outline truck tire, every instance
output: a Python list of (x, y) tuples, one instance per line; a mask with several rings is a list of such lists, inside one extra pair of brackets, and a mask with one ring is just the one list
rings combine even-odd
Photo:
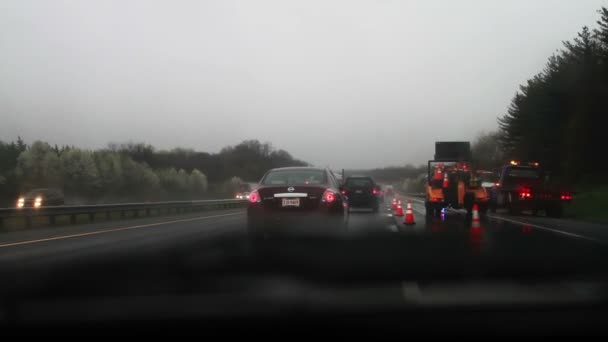
[(473, 193), (469, 192), (464, 195), (464, 199), (463, 201), (464, 207), (467, 213), (467, 215), (472, 215), (472, 211), (474, 203), (475, 197), (475, 196)]
[(492, 213), (496, 213), (497, 211), (497, 203), (495, 199), (492, 199), (488, 204), (489, 208)]
[(520, 215), (521, 213), (521, 209), (518, 205), (516, 201), (513, 201), (511, 192), (507, 195), (506, 204), (506, 205), (510, 214), (513, 215)]
[(425, 211), (426, 217), (432, 217), (434, 212), (434, 207), (427, 201), (425, 201)]
[(479, 207), (479, 211), (480, 215), (487, 215), (488, 209), (488, 203), (484, 203), (486, 204), (480, 204)]

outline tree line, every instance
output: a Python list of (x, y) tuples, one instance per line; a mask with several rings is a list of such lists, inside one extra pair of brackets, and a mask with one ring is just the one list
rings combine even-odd
[(606, 171), (607, 161), (602, 152), (605, 145), (603, 137), (608, 106), (608, 9), (602, 7), (596, 29), (583, 28), (572, 41), (564, 41), (563, 46), (549, 58), (543, 70), (523, 84), (515, 95), (505, 115), (499, 118), (499, 132), (497, 132), (502, 152), (508, 158), (538, 161), (566, 181), (580, 183), (605, 182), (601, 174)]
[(68, 202), (79, 203), (130, 201), (147, 201), (193, 199), (233, 195), (241, 182), (256, 182), (268, 168), (287, 166), (299, 166), (308, 164), (294, 158), (287, 151), (274, 149), (270, 144), (252, 140), (228, 147), (215, 154), (179, 148), (171, 150), (156, 150), (153, 146), (142, 143), (109, 144), (107, 148), (96, 150), (88, 150), (70, 146), (57, 147), (40, 140), (28, 145), (20, 138), (14, 142), (0, 142), (0, 205), (11, 206), (18, 195), (31, 189), (51, 187), (62, 189)]

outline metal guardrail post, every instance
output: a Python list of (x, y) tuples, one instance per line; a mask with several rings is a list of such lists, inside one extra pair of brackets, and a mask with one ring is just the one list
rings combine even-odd
[(49, 218), (49, 223), (50, 225), (54, 225), (56, 221), (56, 215), (50, 215)]
[(94, 222), (95, 218), (95, 214), (94, 212), (90, 212), (89, 215), (89, 220), (90, 222)]
[(76, 222), (76, 214), (71, 214), (70, 217), (70, 224), (75, 224)]

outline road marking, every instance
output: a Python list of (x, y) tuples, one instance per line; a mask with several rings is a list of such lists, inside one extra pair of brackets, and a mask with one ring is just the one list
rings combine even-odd
[(409, 302), (418, 302), (420, 301), (422, 297), (421, 293), (420, 288), (417, 282), (403, 282), (402, 285), (402, 294), (405, 300)]
[(398, 232), (398, 230), (397, 226), (393, 224), (394, 225), (390, 225), (389, 224), (388, 229), (393, 232)]
[(593, 238), (586, 236), (567, 232), (560, 230), (547, 227), (536, 224), (519, 221), (499, 216), (487, 215), (490, 219), (501, 220), (517, 224), (526, 225), (537, 228), (543, 230), (571, 237), (585, 240), (593, 242), (602, 244), (606, 244), (608, 241)]
[(86, 236), (103, 234), (108, 233), (121, 231), (138, 229), (151, 227), (174, 223), (187, 222), (207, 219), (214, 218), (224, 217), (244, 214), (244, 212), (240, 212), (238, 213), (234, 213), (217, 215), (198, 217), (193, 218), (169, 221), (160, 222), (149, 224), (132, 226), (102, 230), (92, 232), (73, 234), (40, 239), (0, 244), (0, 248), (10, 247), (14, 246), (38, 243), (43, 242), (49, 241), (66, 239)]

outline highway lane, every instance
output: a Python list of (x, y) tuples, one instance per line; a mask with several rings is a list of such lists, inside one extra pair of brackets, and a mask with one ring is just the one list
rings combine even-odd
[[(183, 244), (204, 243), (227, 236), (246, 237), (244, 210), (226, 210), (165, 217), (154, 217), (122, 221), (114, 221), (74, 226), (44, 228), (0, 233), (0, 269), (24, 269), (31, 266), (42, 266), (55, 267), (76, 262), (81, 263), (108, 258), (122, 258), (136, 252), (152, 253), (170, 250)], [(607, 230), (605, 226), (584, 225), (577, 232), (585, 235), (567, 234), (580, 223), (543, 218), (513, 217), (495, 215), (482, 219), (481, 227), (473, 230), (461, 212), (451, 210), (442, 218), (425, 218), (424, 205), (417, 198), (411, 198), (416, 224), (409, 226), (404, 225), (403, 217), (395, 217), (386, 203), (377, 215), (366, 209), (353, 209), (349, 226), (349, 237), (364, 237), (371, 234), (430, 235), (440, 237), (442, 233), (452, 236), (457, 235), (466, 238), (470, 251), (491, 253), (493, 248), (507, 249), (511, 244), (529, 240), (540, 240), (566, 247), (583, 243), (601, 245)]]
[[(0, 234), (0, 322), (4, 310), (17, 310), (19, 317), (39, 317), (45, 321), (61, 314), (68, 319), (90, 314), (94, 317), (151, 317), (188, 312), (220, 313), (227, 308), (240, 310), (244, 302), (252, 304), (242, 310), (274, 309), (265, 303), (287, 299), (298, 305), (330, 303), (339, 309), (341, 305), (371, 305), (377, 308), (387, 308), (424, 300), (437, 287), (428, 281), (436, 276), (467, 277), (490, 282), (488, 275), (494, 271), (501, 275), (524, 270), (524, 277), (546, 271), (549, 280), (564, 269), (577, 275), (581, 265), (586, 267), (585, 272), (595, 268), (606, 269), (599, 261), (608, 260), (604, 245), (592, 240), (581, 239), (536, 228), (531, 225), (486, 218), (476, 228), (458, 211), (450, 211), (442, 218), (425, 218), (423, 204), (413, 201), (415, 225), (405, 225), (402, 217), (395, 217), (386, 204), (377, 215), (366, 209), (353, 209), (348, 234), (342, 239), (268, 239), (255, 244), (246, 238), (245, 210), (228, 210), (30, 230)], [(486, 285), (465, 285), (445, 298), (451, 298), (463, 291), (474, 297), (481, 292), (485, 301), (498, 299)], [(559, 287), (558, 294), (586, 293), (586, 286), (579, 290), (563, 284), (561, 279), (555, 283), (544, 284), (550, 292)], [(348, 288), (323, 287), (320, 281), (345, 281)], [(520, 288), (508, 274), (508, 284), (499, 283), (499, 289)], [(351, 287), (362, 280), (375, 282), (372, 287)], [(537, 298), (545, 292), (537, 289), (531, 297)], [(548, 257), (535, 263), (546, 252)], [(382, 278), (388, 283), (375, 284)], [(523, 284), (520, 291), (530, 290)]]

